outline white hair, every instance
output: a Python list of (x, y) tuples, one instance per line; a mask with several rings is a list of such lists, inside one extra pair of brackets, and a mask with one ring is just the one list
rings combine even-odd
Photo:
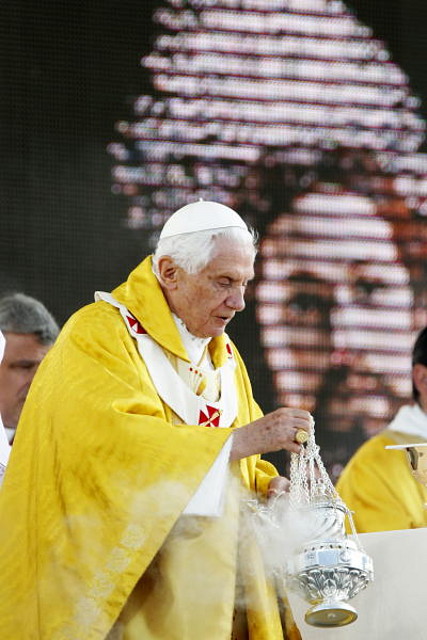
[(226, 227), (210, 230), (206, 230), (182, 234), (166, 238), (159, 240), (153, 256), (153, 270), (156, 276), (159, 277), (158, 264), (159, 258), (166, 255), (171, 257), (179, 267), (190, 274), (198, 273), (203, 270), (213, 257), (219, 240), (224, 239), (230, 240), (253, 251), (254, 259), (257, 251), (257, 235), (255, 231), (251, 229), (246, 230), (238, 227)]

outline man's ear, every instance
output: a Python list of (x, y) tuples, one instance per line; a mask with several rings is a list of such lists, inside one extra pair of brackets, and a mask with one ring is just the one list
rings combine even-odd
[(167, 256), (161, 256), (158, 261), (158, 265), (159, 279), (162, 286), (167, 289), (170, 290), (176, 289), (177, 285), (178, 268), (172, 258), (166, 255)]
[(420, 363), (418, 363), (413, 366), (412, 375), (414, 385), (418, 391), (423, 397), (427, 397), (427, 367)]

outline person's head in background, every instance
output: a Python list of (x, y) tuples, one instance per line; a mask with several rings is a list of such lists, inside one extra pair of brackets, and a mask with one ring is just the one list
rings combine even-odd
[(43, 304), (35, 298), (19, 293), (10, 293), (0, 298), (0, 328), (6, 341), (3, 359), (0, 365), (0, 413), (10, 441), (12, 441), (31, 382), (40, 363), (51, 347), (59, 332), (59, 328), (55, 320)]

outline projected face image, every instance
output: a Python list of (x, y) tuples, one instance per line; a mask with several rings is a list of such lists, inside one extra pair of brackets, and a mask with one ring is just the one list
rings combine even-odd
[(410, 352), (413, 336), (413, 298), (408, 271), (400, 260), (390, 224), (377, 216), (374, 205), (369, 198), (352, 193), (324, 193), (320, 191), (298, 197), (290, 213), (281, 215), (268, 226), (260, 246), (261, 274), (256, 293), (258, 320), (261, 326), (261, 340), (268, 364), (272, 371), (279, 404), (305, 407), (316, 414), (320, 429), (350, 431), (356, 426), (363, 430), (365, 436), (371, 435), (394, 414), (396, 398), (403, 398), (410, 393)]

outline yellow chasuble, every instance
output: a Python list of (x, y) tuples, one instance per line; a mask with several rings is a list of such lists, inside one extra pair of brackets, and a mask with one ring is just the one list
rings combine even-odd
[[(2, 637), (12, 640), (103, 640), (115, 633), (123, 640), (134, 640), (135, 625), (141, 639), (188, 640), (230, 640), (239, 558), (250, 640), (277, 640), (300, 638), (290, 614), (264, 574), (260, 553), (251, 540), (240, 543), (238, 485), (264, 495), (276, 469), (256, 455), (233, 464), (222, 517), (212, 518), (181, 515), (234, 429), (258, 418), (262, 413), (254, 400), (244, 363), (232, 344), (236, 365), (234, 377), (238, 399), (237, 416), (231, 428), (212, 428), (194, 424), (177, 424), (172, 410), (159, 397), (144, 362), (117, 309), (102, 301), (84, 307), (70, 318), (36, 374), (21, 417), (0, 496), (0, 621)], [(168, 306), (147, 258), (131, 273), (127, 281), (113, 292), (115, 299), (128, 308), (150, 336), (168, 353), (168, 357), (189, 361)], [(226, 338), (222, 335), (210, 341), (210, 357), (216, 369), (227, 359)]]
[(354, 512), (353, 517), (356, 528), (359, 533), (427, 527), (427, 489), (413, 477), (404, 451), (392, 451), (385, 449), (386, 446), (411, 442), (425, 442), (425, 438), (401, 433), (387, 429), (363, 444), (350, 460), (339, 479), (336, 488), (347, 506)]

